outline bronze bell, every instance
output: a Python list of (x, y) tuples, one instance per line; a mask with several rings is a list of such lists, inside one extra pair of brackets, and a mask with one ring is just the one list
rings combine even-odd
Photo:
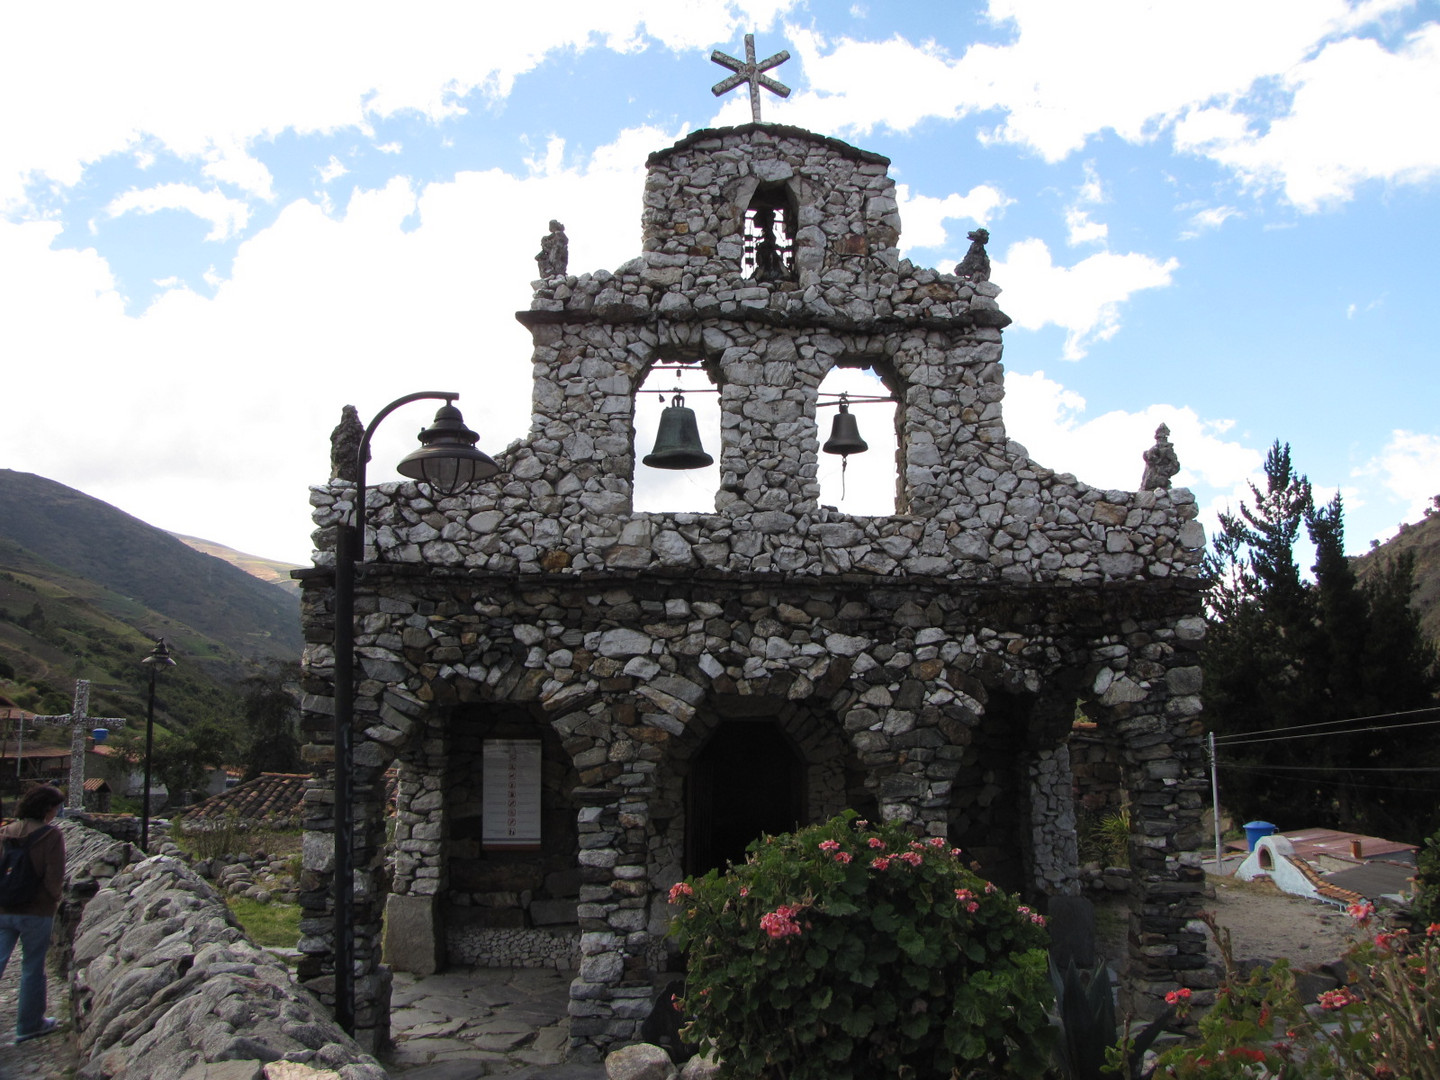
[(703, 450), (700, 440), (695, 411), (683, 405), (683, 397), (676, 392), (671, 404), (663, 410), (652, 452), (642, 459), (644, 465), (658, 469), (683, 470), (703, 468), (713, 464), (714, 458)]
[(847, 401), (842, 396), (837, 414), (834, 418), (830, 437), (821, 449), (826, 453), (847, 456), (852, 453), (860, 453), (868, 450), (868, 445), (860, 436), (856, 419), (849, 411)]

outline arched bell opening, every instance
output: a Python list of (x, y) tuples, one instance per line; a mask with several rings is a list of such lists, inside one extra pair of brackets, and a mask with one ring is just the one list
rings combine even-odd
[(821, 502), (845, 513), (860, 516), (889, 516), (902, 511), (899, 441), (900, 410), (896, 401), (876, 398), (898, 398), (898, 380), (883, 361), (860, 360), (840, 363), (828, 373), (820, 385), (816, 421), (819, 440), (817, 468)]
[(721, 417), (719, 388), (709, 370), (698, 361), (662, 359), (653, 364), (643, 379), (636, 394), (634, 415), (635, 463), (633, 507), (636, 512), (713, 512), (720, 480), (719, 454)]
[(798, 207), (794, 194), (786, 182), (761, 182), (756, 188), (744, 213), (742, 271), (746, 277), (761, 283), (792, 282), (798, 279), (795, 239), (798, 231)]

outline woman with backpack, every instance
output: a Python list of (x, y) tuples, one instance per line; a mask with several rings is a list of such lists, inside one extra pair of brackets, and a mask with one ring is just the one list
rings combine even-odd
[(52, 824), (65, 799), (59, 790), (46, 784), (32, 788), (19, 801), (14, 821), (0, 830), (0, 867), (5, 871), (0, 883), (0, 977), (4, 972), (18, 939), (23, 949), (15, 1043), (21, 1043), (56, 1030), (57, 1018), (45, 1016), (47, 982), (45, 964), (54, 918), (60, 902), (66, 855), (62, 832)]

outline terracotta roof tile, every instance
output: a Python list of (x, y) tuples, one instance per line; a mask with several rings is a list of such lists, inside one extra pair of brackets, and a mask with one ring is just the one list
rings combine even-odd
[(215, 820), (231, 815), (256, 823), (277, 824), (298, 824), (306, 781), (312, 778), (309, 774), (264, 773), (257, 778), (205, 799), (176, 817), (186, 825)]

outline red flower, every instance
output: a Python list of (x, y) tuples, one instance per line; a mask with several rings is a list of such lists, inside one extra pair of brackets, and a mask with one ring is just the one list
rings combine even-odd
[(1342, 987), (1337, 989), (1325, 992), (1319, 995), (1318, 1002), (1322, 1009), (1328, 1011), (1337, 1011), (1360, 1000), (1348, 987)]
[(884, 841), (878, 837), (871, 837), (868, 841), (868, 846), (873, 849), (884, 849), (886, 845)]
[(837, 840), (827, 839), (818, 844), (819, 850), (829, 852), (838, 850), (840, 846)]
[(848, 864), (852, 861), (852, 857), (848, 852), (842, 851), (838, 851), (834, 853), (833, 857), (836, 862), (842, 865)]
[(787, 905), (780, 905), (776, 910), (761, 917), (760, 924), (770, 938), (777, 939), (792, 935), (800, 935), (802, 928), (794, 918), (800, 909)]
[(684, 897), (694, 896), (694, 891), (690, 884), (684, 881), (681, 881), (672, 886), (669, 892), (669, 903), (676, 904)]
[(913, 867), (918, 867), (922, 865), (923, 859), (920, 853), (915, 851), (909, 851), (898, 854), (896, 857)]
[(1180, 988), (1170, 992), (1165, 995), (1165, 1000), (1168, 1005), (1175, 1006), (1185, 1002), (1189, 1002), (1193, 992), (1188, 988)]
[(881, 856), (872, 860), (871, 864), (871, 868), (883, 871), (888, 869), (891, 861), (890, 857), (886, 856)]
[(1375, 908), (1372, 902), (1366, 901), (1354, 902), (1346, 908), (1347, 914), (1361, 926), (1367, 926), (1375, 914)]
[(1225, 1056), (1231, 1058), (1241, 1058), (1256, 1063), (1264, 1063), (1266, 1059), (1265, 1054), (1258, 1049), (1247, 1047), (1232, 1047), (1225, 1051)]

